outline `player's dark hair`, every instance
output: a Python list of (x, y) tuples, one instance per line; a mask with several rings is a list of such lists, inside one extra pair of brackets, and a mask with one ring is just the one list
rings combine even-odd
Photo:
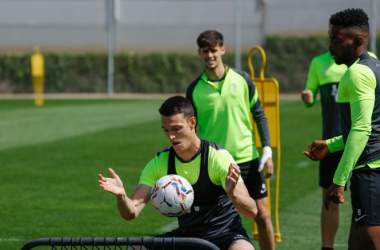
[(169, 98), (163, 103), (159, 109), (159, 113), (163, 116), (171, 116), (177, 114), (184, 114), (185, 117), (189, 118), (194, 116), (194, 110), (192, 105), (190, 101), (184, 97), (182, 96), (174, 96)]
[(206, 30), (199, 35), (197, 39), (197, 44), (200, 49), (203, 48), (207, 48), (211, 47), (212, 48), (218, 46), (223, 46), (223, 35), (219, 32), (215, 30)]
[(362, 9), (358, 8), (350, 8), (343, 10), (332, 15), (331, 16), (329, 21), (331, 25), (338, 26), (342, 26), (346, 29), (355, 29), (368, 30), (369, 28), (369, 20), (368, 16)]

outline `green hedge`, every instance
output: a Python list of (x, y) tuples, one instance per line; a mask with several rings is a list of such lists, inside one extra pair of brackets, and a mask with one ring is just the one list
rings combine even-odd
[[(197, 77), (203, 70), (203, 65), (196, 52), (192, 53), (167, 53), (133, 54), (122, 53), (115, 55), (114, 93), (128, 92), (143, 93), (183, 93), (189, 83)], [(328, 48), (328, 38), (324, 36), (290, 37), (268, 36), (263, 47), (267, 56), (267, 62), (265, 70), (265, 77), (276, 78), (280, 85), (280, 93), (292, 93), (302, 91), (307, 77), (307, 73), (312, 57), (325, 52)], [(45, 53), (45, 93), (107, 93), (107, 53), (64, 54)], [(30, 53), (21, 55), (0, 55), (0, 93), (29, 93), (33, 92), (30, 67)], [(257, 77), (261, 66), (261, 56), (257, 51), (252, 58)], [(224, 57), (224, 62), (233, 67), (235, 65), (233, 53), (227, 53)], [(242, 55), (242, 69), (248, 71), (247, 52)], [(379, 38), (376, 45), (380, 45)]]

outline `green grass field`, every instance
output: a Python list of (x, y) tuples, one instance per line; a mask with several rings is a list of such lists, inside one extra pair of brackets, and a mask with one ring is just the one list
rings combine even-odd
[[(164, 99), (99, 99), (77, 100), (46, 100), (43, 107), (35, 107), (32, 100), (0, 100), (0, 249), (19, 249), (28, 241), (36, 238), (55, 237), (147, 237), (173, 229), (176, 225), (176, 219), (160, 216), (149, 203), (137, 220), (129, 222), (123, 220), (118, 214), (115, 197), (99, 188), (97, 180), (99, 172), (108, 176), (107, 168), (112, 167), (123, 180), (127, 193), (131, 194), (137, 182), (142, 169), (155, 153), (168, 145), (167, 140), (162, 131), (157, 109)], [(321, 134), (320, 105), (310, 109), (304, 108), (300, 100), (284, 100), (280, 104), (281, 140), (282, 152), (280, 180), (280, 206), (279, 213), (282, 242), (276, 244), (277, 250), (303, 250), (320, 249), (320, 233), (319, 218), (321, 203), (321, 190), (318, 186), (318, 164), (307, 159), (302, 153), (314, 139), (319, 139)], [(338, 232), (335, 249), (347, 249), (347, 241), (350, 218), (350, 207), (349, 192), (346, 192), (346, 203), (341, 206), (341, 225)], [(251, 220), (243, 218), (243, 222), (251, 236), (253, 226)], [(274, 196), (275, 175), (271, 180), (272, 199)], [(256, 249), (260, 249), (257, 241), (253, 241)]]

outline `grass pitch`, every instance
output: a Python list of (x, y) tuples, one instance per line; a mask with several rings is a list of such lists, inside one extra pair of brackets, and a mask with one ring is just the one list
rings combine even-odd
[[(59, 237), (148, 237), (176, 228), (176, 219), (160, 216), (149, 203), (137, 220), (126, 222), (118, 214), (115, 197), (99, 188), (97, 180), (99, 173), (108, 176), (107, 168), (112, 167), (122, 179), (127, 192), (131, 194), (138, 181), (141, 170), (155, 153), (168, 145), (167, 139), (161, 129), (158, 108), (164, 99), (93, 99), (91, 100), (46, 100), (43, 107), (35, 107), (32, 100), (0, 100), (0, 249), (19, 249), (28, 241), (36, 238)], [(276, 244), (277, 250), (320, 249), (320, 224), (321, 190), (318, 186), (318, 164), (307, 159), (302, 153), (314, 139), (319, 139), (321, 134), (321, 117), (319, 104), (309, 109), (304, 108), (299, 99), (295, 100), (281, 100), (280, 107), (282, 159), (281, 158), (279, 223), (282, 242)], [(336, 239), (335, 249), (347, 249), (347, 240), (350, 221), (350, 207), (349, 192), (345, 192), (346, 203), (340, 206), (341, 216), (340, 226)], [(243, 218), (243, 223), (251, 236), (253, 226), (251, 220)], [(275, 175), (271, 180), (272, 208), (274, 204)], [(252, 241), (256, 249), (260, 249), (257, 241)]]

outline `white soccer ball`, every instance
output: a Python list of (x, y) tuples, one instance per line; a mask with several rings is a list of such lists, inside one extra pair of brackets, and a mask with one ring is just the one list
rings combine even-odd
[(186, 179), (181, 176), (177, 175), (166, 175), (161, 178), (157, 181), (152, 189), (151, 194), (151, 201), (156, 210), (162, 214), (169, 217), (177, 217), (182, 215), (186, 213), (191, 207), (193, 203), (194, 197), (194, 193), (193, 189), (191, 185)]

